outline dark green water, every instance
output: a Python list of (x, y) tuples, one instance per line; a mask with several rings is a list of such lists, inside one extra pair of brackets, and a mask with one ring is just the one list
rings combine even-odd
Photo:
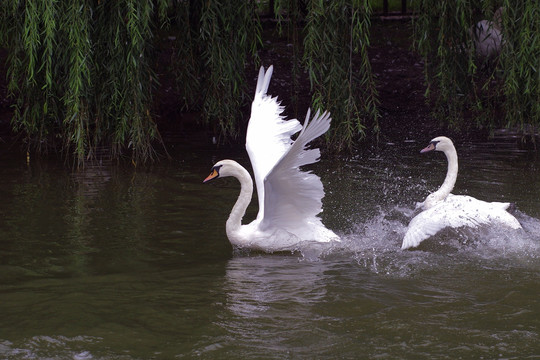
[[(173, 159), (144, 170), (98, 165), (79, 173), (67, 170), (63, 164), (32, 159), (28, 165), (24, 156), (4, 148), (0, 153), (0, 359), (252, 359), (437, 359), (540, 359), (540, 162), (536, 156), (502, 145), (459, 146), (460, 173), (454, 193), (471, 195), (489, 201), (515, 201), (524, 230), (517, 233), (488, 228), (475, 233), (444, 233), (434, 238), (423, 251), (400, 251), (400, 245), (408, 220), (405, 215), (443, 180), (447, 166), (442, 153), (418, 155), (425, 142), (384, 145), (379, 153), (365, 154), (349, 160), (324, 158), (314, 169), (326, 186), (323, 221), (344, 239), (340, 246), (305, 248), (294, 254), (239, 253), (230, 248), (223, 226), (240, 188), (232, 178), (202, 185), (212, 163), (225, 157), (249, 163), (243, 152), (201, 149), (173, 151)], [(254, 206), (247, 215), (248, 221), (257, 212)]]

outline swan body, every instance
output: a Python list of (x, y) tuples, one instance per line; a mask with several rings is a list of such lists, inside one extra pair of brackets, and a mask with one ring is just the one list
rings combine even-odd
[(502, 34), (500, 30), (496, 28), (493, 22), (488, 20), (480, 20), (473, 28), (473, 37), (475, 45), (476, 51), (476, 55), (482, 57), (488, 58), (499, 54), (501, 50), (502, 38)]
[[(242, 219), (251, 200), (253, 191), (253, 182), (248, 171), (234, 160), (221, 160), (213, 166), (210, 174), (203, 182), (217, 178), (231, 176), (239, 180), (241, 187), (239, 196), (226, 223), (227, 237), (233, 246), (270, 252), (294, 249), (300, 242), (307, 241), (327, 242), (340, 239), (335, 233), (325, 227), (317, 216), (322, 210), (323, 185), (318, 176), (308, 171), (299, 170), (301, 166), (318, 162), (320, 154), (319, 149), (307, 149), (306, 144), (325, 133), (329, 129), (331, 118), (328, 112), (321, 113), (317, 112), (311, 121), (309, 109), (303, 126), (295, 119), (286, 121), (281, 114), (283, 110), (276, 98), (266, 94), (274, 67), (270, 66), (266, 72), (262, 66), (260, 70), (246, 136), (246, 148), (252, 165), (259, 203), (259, 209), (256, 219), (243, 226)], [(295, 142), (290, 138), (299, 131)]]
[(473, 39), (476, 50), (476, 55), (480, 57), (488, 58), (499, 54), (504, 41), (502, 33), (502, 15), (504, 11), (503, 6), (495, 12), (493, 21), (487, 20), (480, 20), (477, 24), (472, 26), (470, 31)]
[(420, 152), (424, 153), (432, 150), (445, 152), (448, 162), (447, 174), (442, 186), (435, 192), (429, 195), (424, 202), (417, 204), (417, 208), (423, 210), (411, 220), (402, 243), (402, 249), (417, 247), (422, 241), (434, 235), (444, 228), (456, 228), (465, 227), (476, 228), (482, 225), (491, 225), (507, 227), (513, 229), (520, 229), (521, 225), (517, 219), (507, 211), (510, 203), (482, 201), (470, 196), (450, 194), (457, 178), (458, 168), (458, 162), (456, 150), (451, 140), (446, 137), (438, 137), (431, 140), (428, 146)]

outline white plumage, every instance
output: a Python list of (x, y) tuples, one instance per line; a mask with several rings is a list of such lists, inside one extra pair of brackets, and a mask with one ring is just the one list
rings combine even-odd
[(503, 38), (500, 29), (498, 29), (494, 23), (488, 20), (482, 20), (472, 27), (472, 33), (477, 55), (481, 57), (485, 57), (488, 58), (500, 54), (503, 42)]
[(451, 194), (458, 172), (458, 163), (456, 150), (451, 140), (445, 137), (438, 137), (433, 139), (427, 147), (420, 152), (426, 152), (434, 150), (445, 152), (448, 162), (448, 168), (447, 175), (443, 184), (437, 191), (429, 195), (424, 202), (416, 206), (424, 210), (413, 218), (410, 222), (402, 243), (402, 249), (416, 247), (424, 240), (434, 235), (444, 228), (456, 228), (465, 227), (476, 228), (482, 225), (494, 225), (518, 229), (522, 227), (516, 218), (506, 211), (511, 203), (491, 202), (486, 202), (467, 196)]
[[(240, 180), (241, 188), (239, 197), (232, 210), (226, 225), (226, 231), (231, 244), (238, 247), (256, 249), (270, 252), (293, 249), (302, 241), (311, 241), (326, 242), (339, 239), (333, 232), (325, 227), (317, 216), (322, 210), (323, 186), (318, 176), (310, 172), (300, 170), (300, 166), (317, 162), (320, 155), (319, 149), (305, 149), (308, 143), (323, 134), (329, 129), (331, 119), (328, 111), (321, 114), (317, 112), (311, 122), (309, 109), (303, 126), (295, 119), (286, 121), (281, 114), (283, 110), (276, 99), (267, 95), (268, 88), (273, 70), (272, 66), (265, 72), (261, 66), (246, 135), (246, 148), (253, 168), (259, 203), (259, 211), (256, 219), (248, 225), (242, 225), (241, 221), (251, 200), (253, 185), (250, 175), (243, 167), (233, 160), (222, 160), (215, 164), (205, 182), (218, 177), (233, 176)], [(300, 131), (298, 136), (294, 142), (290, 137)]]
[(499, 55), (504, 44), (504, 40), (502, 32), (502, 19), (504, 12), (504, 8), (500, 7), (494, 14), (493, 21), (483, 20), (472, 26), (470, 30), (475, 47), (477, 56), (487, 58)]

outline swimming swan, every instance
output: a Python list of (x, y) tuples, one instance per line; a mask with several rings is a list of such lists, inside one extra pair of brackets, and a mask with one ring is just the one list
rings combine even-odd
[(475, 45), (476, 51), (476, 55), (481, 57), (488, 58), (494, 56), (499, 55), (504, 44), (504, 40), (502, 32), (502, 19), (504, 11), (504, 7), (500, 7), (494, 14), (494, 18), (493, 21), (483, 20), (472, 26), (470, 30), (469, 30)]
[(455, 148), (451, 140), (446, 137), (437, 137), (432, 139), (428, 146), (420, 151), (423, 153), (435, 150), (444, 152), (448, 161), (448, 168), (446, 177), (441, 187), (426, 198), (424, 202), (417, 204), (417, 208), (424, 210), (413, 218), (409, 225), (402, 244), (402, 249), (417, 247), (421, 242), (445, 228), (471, 227), (475, 228), (484, 224), (495, 224), (507, 226), (515, 230), (522, 227), (516, 218), (506, 211), (511, 203), (491, 202), (482, 201), (469, 196), (450, 194), (456, 181), (458, 170), (458, 160)]
[[(253, 168), (259, 203), (259, 211), (256, 219), (245, 225), (240, 224), (251, 199), (253, 191), (253, 182), (247, 170), (234, 160), (221, 160), (212, 167), (211, 172), (204, 182), (220, 177), (233, 176), (239, 180), (241, 187), (240, 194), (226, 223), (226, 235), (233, 246), (270, 252), (284, 250), (291, 250), (302, 241), (328, 242), (339, 239), (335, 233), (325, 227), (317, 216), (322, 210), (323, 186), (318, 176), (308, 171), (303, 171), (298, 167), (317, 162), (320, 155), (319, 149), (306, 149), (306, 144), (328, 131), (331, 121), (330, 114), (317, 112), (311, 122), (309, 109), (303, 126), (295, 119), (285, 121), (281, 114), (283, 110), (276, 98), (266, 95), (273, 70), (271, 65), (266, 72), (262, 66), (260, 70), (246, 136), (246, 148)], [(300, 131), (294, 142), (290, 137)]]

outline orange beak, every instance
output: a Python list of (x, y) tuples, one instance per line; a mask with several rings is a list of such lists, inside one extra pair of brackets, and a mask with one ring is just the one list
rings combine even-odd
[(423, 153), (435, 150), (435, 145), (434, 143), (430, 143), (429, 145), (420, 151), (420, 153)]
[(219, 174), (216, 169), (212, 169), (211, 173), (204, 179), (203, 183), (205, 183), (218, 177), (219, 175)]

